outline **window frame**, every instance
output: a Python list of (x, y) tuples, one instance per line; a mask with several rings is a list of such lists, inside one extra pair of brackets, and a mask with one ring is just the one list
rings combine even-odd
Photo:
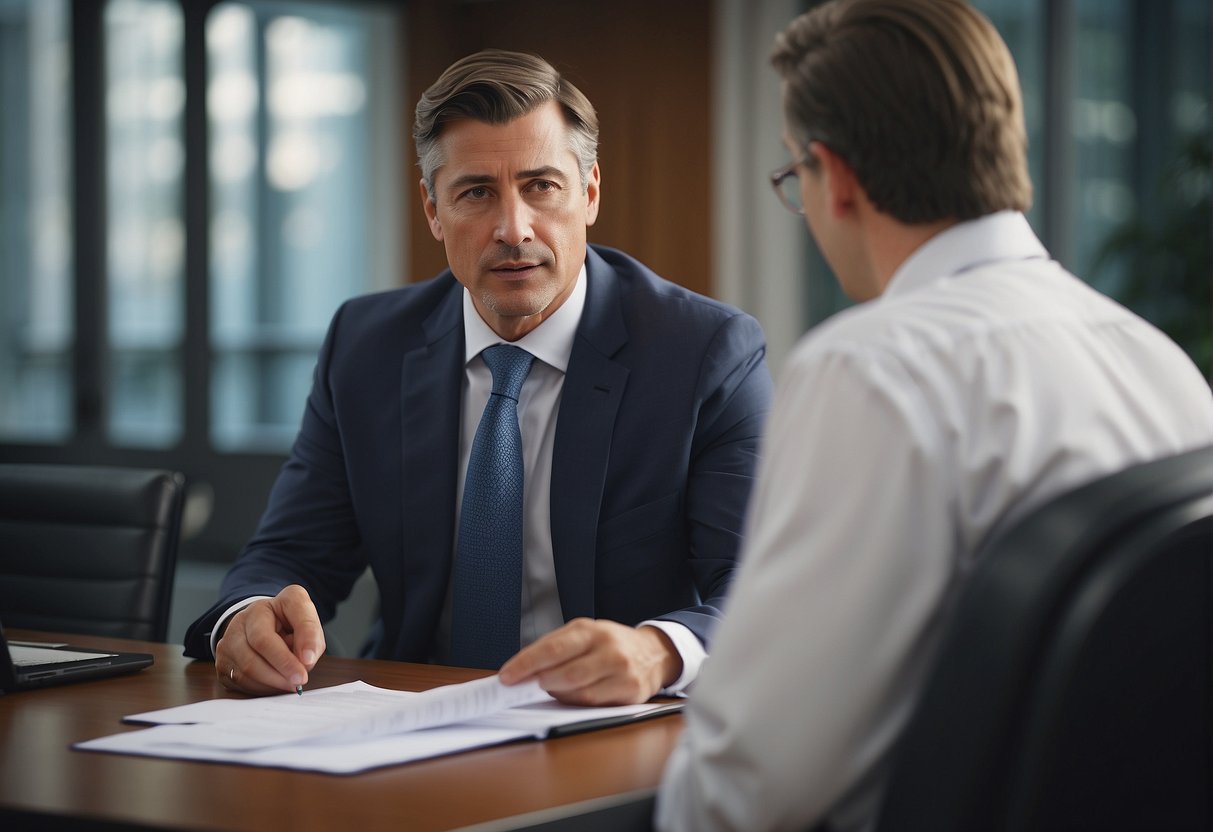
[[(176, 0), (182, 13), (182, 75), (186, 91), (182, 123), (184, 152), (182, 193), (184, 233), (184, 326), (182, 342), (182, 428), (179, 440), (169, 446), (150, 448), (117, 446), (108, 434), (108, 365), (107, 184), (105, 34), (105, 3), (94, 0), (69, 0), (71, 70), (70, 119), (73, 270), (72, 429), (64, 440), (0, 439), (0, 461), (18, 463), (81, 464), (166, 468), (185, 472), (199, 513), (211, 519), (195, 537), (183, 536), (180, 558), (228, 564), (256, 527), (272, 485), (286, 457), (287, 451), (225, 450), (215, 447), (211, 437), (210, 208), (206, 21), (219, 0)], [(253, 0), (259, 11), (276, 10), (277, 3)], [(376, 275), (384, 272), (384, 252), (377, 252)], [(308, 5), (306, 0), (280, 5), (283, 10)], [(383, 194), (372, 194), (376, 209), (382, 209)], [(402, 262), (406, 252), (398, 249), (390, 259)], [(384, 7), (386, 3), (362, 2), (362, 8)], [(403, 48), (402, 31), (391, 34)], [(187, 504), (187, 526), (191, 521), (191, 507)], [(397, 109), (384, 118), (399, 117)]]

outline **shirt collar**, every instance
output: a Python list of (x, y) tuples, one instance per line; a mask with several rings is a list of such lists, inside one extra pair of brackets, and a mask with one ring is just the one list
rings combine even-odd
[[(533, 330), (512, 344), (526, 350), (540, 360), (562, 372), (566, 372), (578, 326), (584, 309), (586, 296), (586, 268), (583, 262), (572, 292), (556, 311)], [(485, 323), (476, 309), (469, 292), (465, 287), (463, 291), (463, 316), (465, 339), (465, 365), (488, 347), (506, 342)]]
[(931, 238), (910, 255), (893, 274), (884, 294), (885, 298), (922, 287), (937, 279), (954, 275), (998, 261), (1048, 258), (1048, 253), (1036, 236), (1023, 214), (1015, 211), (1001, 211), (972, 220), (962, 222), (948, 228)]

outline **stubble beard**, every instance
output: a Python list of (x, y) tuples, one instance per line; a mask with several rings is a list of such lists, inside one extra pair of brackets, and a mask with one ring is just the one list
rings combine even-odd
[(503, 318), (523, 318), (535, 316), (541, 313), (549, 307), (556, 297), (556, 292), (542, 292), (539, 297), (535, 297), (532, 293), (528, 292), (522, 297), (503, 299), (491, 290), (485, 289), (481, 295), (481, 300), (485, 308), (497, 316)]

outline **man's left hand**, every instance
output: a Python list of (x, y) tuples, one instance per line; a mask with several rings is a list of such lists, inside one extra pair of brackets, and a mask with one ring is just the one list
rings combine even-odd
[(500, 680), (508, 685), (535, 680), (556, 699), (567, 704), (592, 705), (617, 705), (642, 703), (676, 680), (682, 671), (682, 660), (670, 639), (659, 629), (649, 626), (634, 628), (609, 621), (578, 618), (545, 635), (516, 654), (500, 669)]

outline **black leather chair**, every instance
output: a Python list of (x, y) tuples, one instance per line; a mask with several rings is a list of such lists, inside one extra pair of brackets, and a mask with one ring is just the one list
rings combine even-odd
[(1130, 468), (1052, 500), (993, 541), (981, 556), (947, 623), (935, 666), (896, 753), (878, 825), (879, 832), (987, 830), (1213, 830), (1213, 447)]
[(98, 467), (0, 464), (0, 618), (6, 627), (102, 635), (158, 641), (166, 640), (184, 496), (184, 478), (169, 471)]

